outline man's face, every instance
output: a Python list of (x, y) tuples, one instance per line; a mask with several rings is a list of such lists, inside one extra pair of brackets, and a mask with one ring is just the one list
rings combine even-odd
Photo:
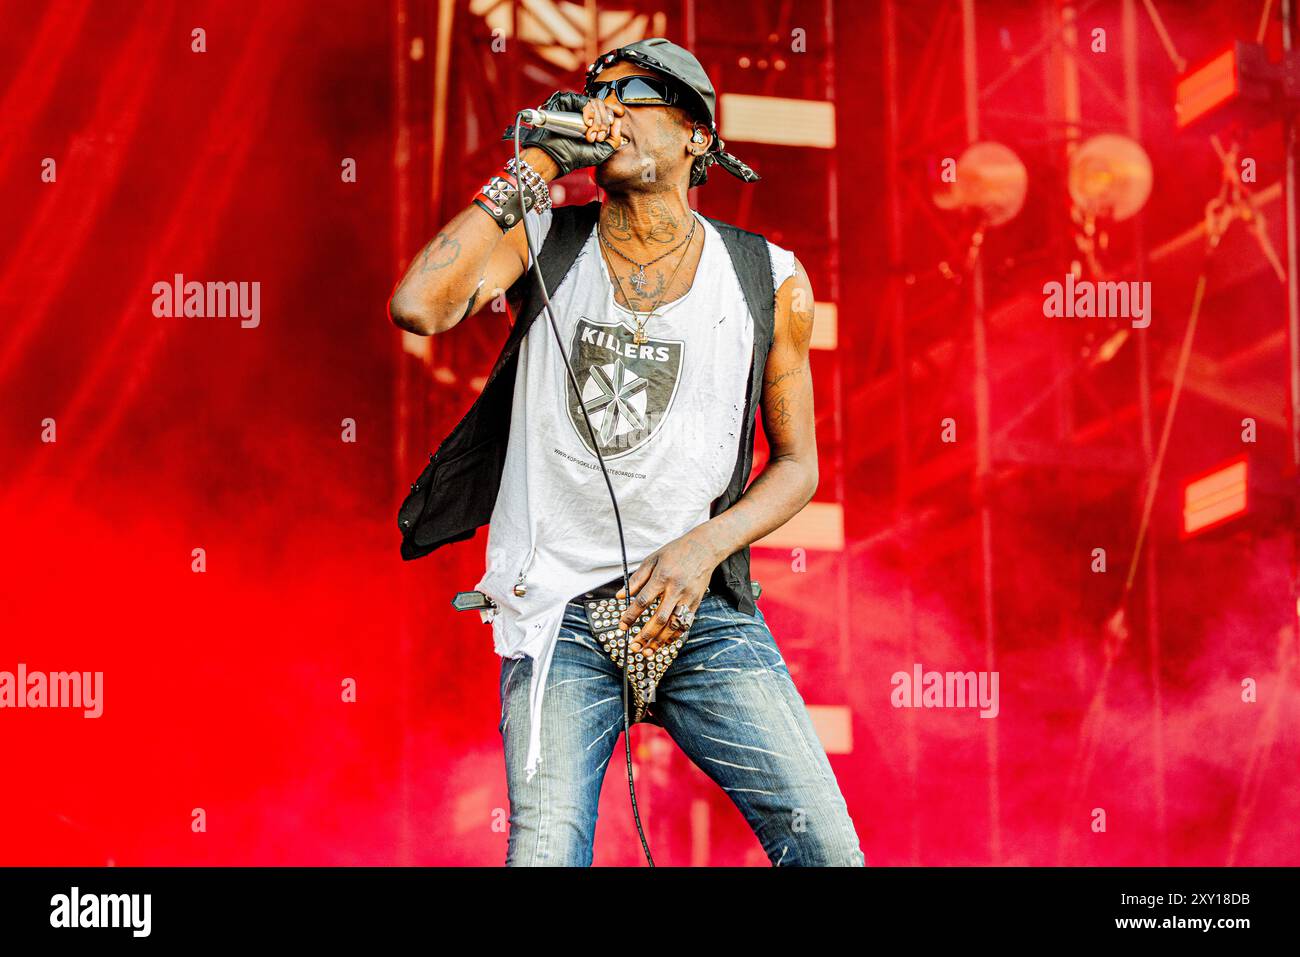
[[(653, 191), (671, 187), (680, 181), (686, 181), (693, 158), (686, 151), (693, 129), (693, 123), (686, 109), (676, 106), (626, 106), (621, 125), (621, 134), (628, 141), (595, 169), (596, 182), (605, 189), (615, 186)], [(596, 78), (596, 82), (609, 82), (624, 76), (639, 75), (663, 77), (656, 72), (629, 62), (618, 62), (602, 70)], [(619, 102), (612, 89), (604, 101), (612, 105)]]

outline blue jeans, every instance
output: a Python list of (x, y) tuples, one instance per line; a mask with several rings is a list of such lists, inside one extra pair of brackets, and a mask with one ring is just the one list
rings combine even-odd
[[(740, 613), (711, 591), (701, 601), (685, 644), (658, 687), (651, 713), (696, 766), (720, 785), (744, 816), (774, 865), (862, 866), (866, 863), (845, 803), (824, 750), (761, 611), (751, 617)], [(593, 639), (582, 605), (568, 603), (542, 701), (542, 760), (531, 782), (525, 775), (530, 716), (528, 703), (532, 658), (503, 658), (500, 677), (501, 723), (511, 809), (507, 865), (589, 866), (592, 860), (597, 808), (603, 778), (623, 726), (622, 673)]]

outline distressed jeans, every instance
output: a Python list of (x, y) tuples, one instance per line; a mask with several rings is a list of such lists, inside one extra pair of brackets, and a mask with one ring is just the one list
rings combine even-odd
[[(705, 594), (683, 647), (658, 686), (651, 713), (694, 764), (716, 782), (741, 811), (774, 866), (861, 866), (866, 864), (847, 807), (801, 697), (760, 610), (751, 617), (738, 612), (716, 593)], [(500, 677), (501, 721), (510, 805), (507, 866), (589, 866), (592, 861), (597, 808), (603, 779), (623, 727), (622, 674), (591, 635), (583, 606), (573, 601), (567, 605), (542, 702), (542, 760), (531, 782), (524, 771), (529, 738), (531, 657), (503, 658)]]

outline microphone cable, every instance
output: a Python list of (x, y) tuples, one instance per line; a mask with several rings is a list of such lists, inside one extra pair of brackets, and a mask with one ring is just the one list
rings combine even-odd
[[(525, 269), (531, 268), (534, 272), (552, 332), (582, 413), (607, 486), (613, 507), (621, 552), (625, 595), (630, 606), (632, 598), (630, 590), (630, 576), (623, 529), (618, 503), (604, 460), (579, 387), (560, 336), (528, 224), (525, 211), (521, 218), (529, 255), (529, 264)], [(633, 767), (630, 746), (628, 661), (631, 651), (625, 647), (622, 680), (623, 723), (626, 765), (632, 813), (648, 866), (655, 866), (640, 819), (633, 778)], [(516, 168), (521, 164), (520, 137), (524, 114), (531, 111), (522, 110), (516, 114), (513, 139)], [(522, 212), (524, 193), (520, 183), (520, 207)], [(628, 640), (630, 644), (631, 634), (629, 629)]]

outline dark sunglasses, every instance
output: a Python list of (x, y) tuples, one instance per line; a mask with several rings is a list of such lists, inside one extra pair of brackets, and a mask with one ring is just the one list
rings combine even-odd
[(657, 77), (642, 75), (629, 75), (607, 82), (595, 82), (587, 84), (586, 95), (594, 99), (606, 99), (612, 90), (619, 102), (627, 106), (668, 106), (677, 105), (682, 99), (679, 90), (668, 81)]

